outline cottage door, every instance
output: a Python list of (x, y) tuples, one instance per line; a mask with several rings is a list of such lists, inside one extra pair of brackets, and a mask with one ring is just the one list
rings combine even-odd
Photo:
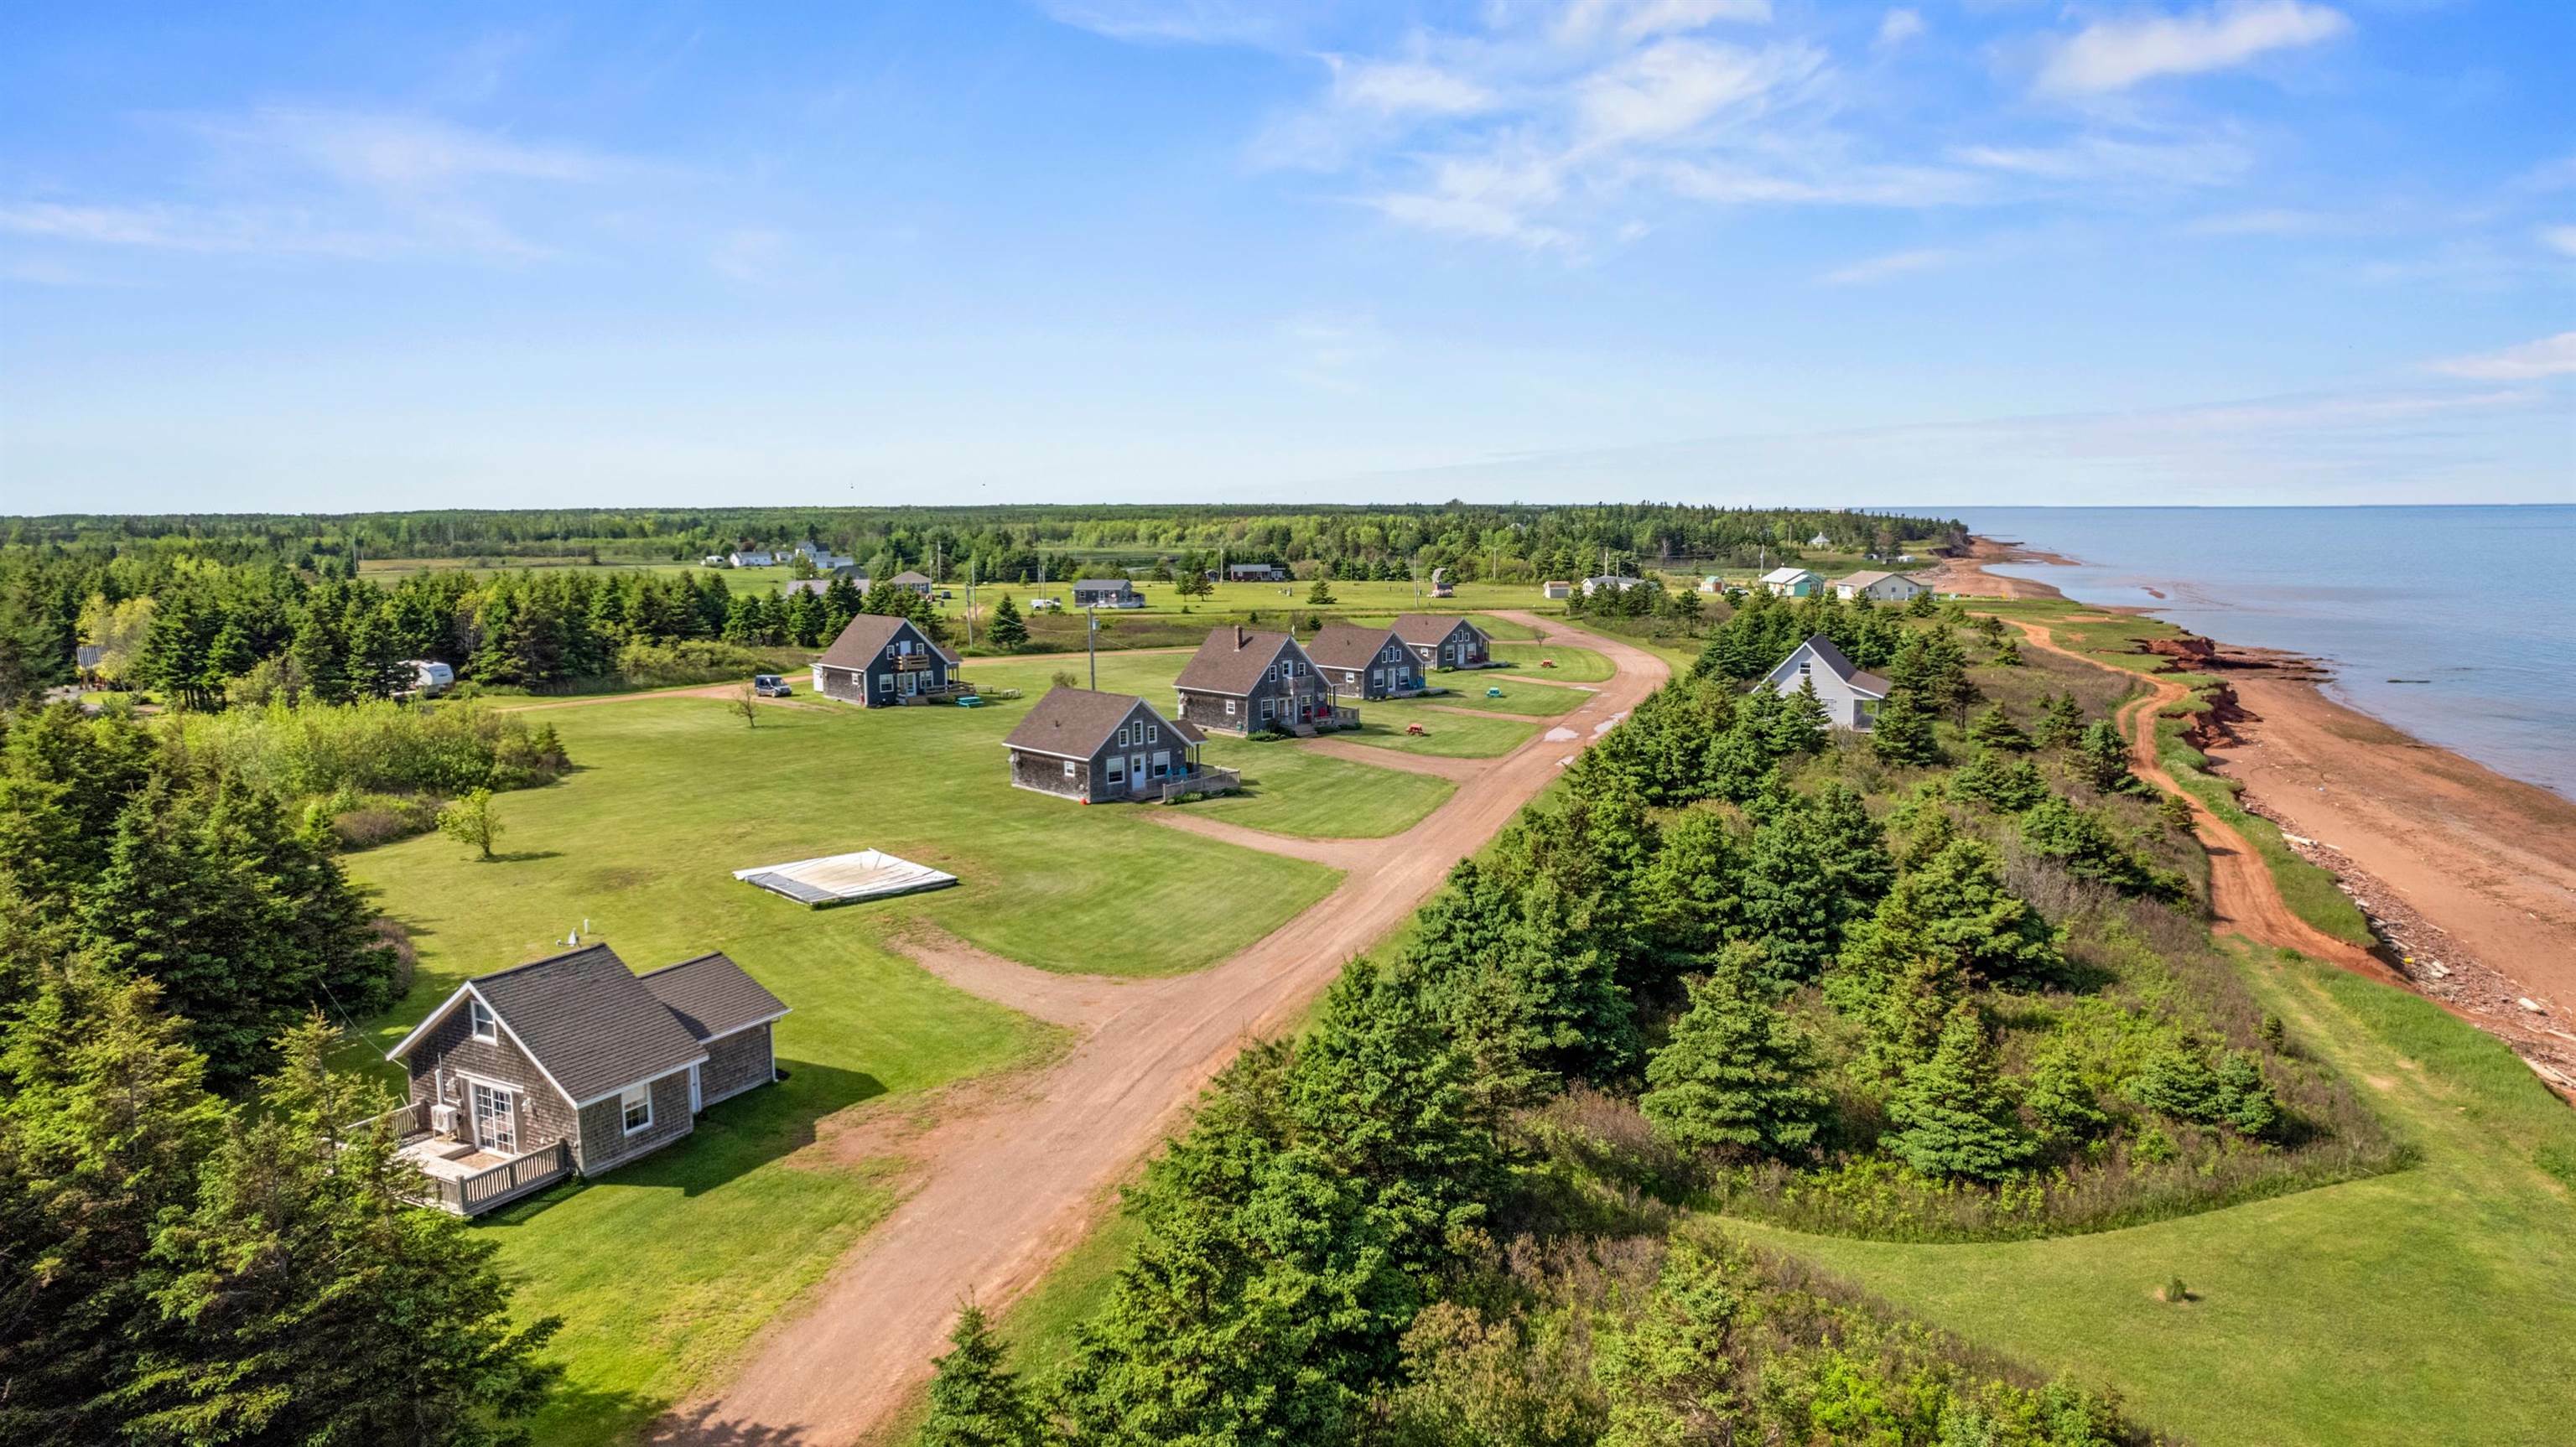
[(475, 1144), (485, 1149), (505, 1154), (517, 1154), (514, 1091), (476, 1081), (472, 1086), (472, 1124)]

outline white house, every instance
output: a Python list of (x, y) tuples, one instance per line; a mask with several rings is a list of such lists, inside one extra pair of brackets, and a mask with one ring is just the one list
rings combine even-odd
[(1830, 639), (1819, 633), (1805, 641), (1764, 679), (1761, 686), (1783, 695), (1797, 692), (1803, 683), (1811, 683), (1826, 708), (1830, 725), (1836, 728), (1868, 732), (1874, 725), (1876, 711), (1891, 689), (1887, 678), (1859, 669)]
[(1644, 580), (1638, 577), (1623, 575), (1600, 575), (1583, 579), (1580, 587), (1587, 597), (1606, 591), (1622, 593), (1642, 585)]
[(1714, 595), (1721, 594), (1727, 589), (1723, 576), (1709, 575), (1703, 577), (1697, 587), (1700, 593)]
[(776, 555), (768, 551), (736, 551), (728, 555), (728, 560), (733, 567), (740, 568), (763, 567), (775, 566)]
[(1833, 586), (1837, 597), (1846, 601), (1865, 596), (1873, 601), (1902, 603), (1930, 590), (1910, 576), (1891, 572), (1863, 570), (1836, 581)]
[(1764, 575), (1760, 582), (1770, 593), (1778, 596), (1806, 597), (1818, 594), (1827, 586), (1826, 580), (1812, 571), (1792, 566), (1782, 566)]
[(826, 547), (811, 540), (797, 543), (790, 551), (790, 556), (805, 556), (818, 571), (827, 572), (855, 566), (855, 557), (836, 554)]
[(1571, 596), (1574, 586), (1573, 582), (1566, 580), (1551, 580), (1543, 582), (1542, 587), (1543, 597), (1552, 600), (1562, 600)]

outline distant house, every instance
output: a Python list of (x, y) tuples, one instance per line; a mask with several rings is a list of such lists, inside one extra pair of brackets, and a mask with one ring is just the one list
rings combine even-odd
[(594, 1177), (689, 1136), (701, 1110), (777, 1078), (772, 1027), (789, 1009), (721, 952), (707, 954), (637, 977), (607, 945), (598, 944), (468, 980), (387, 1054), (410, 1071), (410, 1105), (397, 1115), (406, 1154), (429, 1176), (437, 1206), (471, 1215), (575, 1172)]
[(1924, 585), (1907, 575), (1884, 571), (1864, 570), (1835, 581), (1833, 587), (1838, 598), (1848, 601), (1862, 596), (1880, 602), (1905, 602), (1917, 595), (1930, 591)]
[(1166, 718), (1141, 697), (1058, 686), (1037, 702), (1005, 738), (1013, 786), (1093, 803), (1165, 797), (1174, 790), (1231, 789), (1240, 783), (1235, 771), (1203, 769), (1196, 752), (1205, 735), (1191, 724)]
[(1290, 635), (1231, 626), (1215, 629), (1175, 680), (1180, 720), (1200, 729), (1244, 733), (1273, 728), (1310, 733), (1317, 724), (1348, 725), (1357, 723), (1356, 711), (1338, 706), (1328, 681), (1317, 673), (1311, 659)]
[(1827, 548), (1831, 546), (1831, 539), (1825, 534), (1820, 532), (1809, 539), (1807, 546), (1815, 548)]
[(1407, 696), (1423, 689), (1421, 660), (1393, 628), (1334, 623), (1323, 628), (1303, 646), (1316, 669), (1343, 696), (1371, 700)]
[(1249, 582), (1282, 583), (1290, 581), (1290, 575), (1286, 569), (1271, 563), (1229, 563), (1224, 568), (1224, 581), (1235, 582)]
[(1462, 617), (1447, 615), (1403, 614), (1394, 619), (1392, 630), (1424, 665), (1435, 668), (1483, 667), (1490, 662), (1490, 639)]
[(790, 556), (804, 556), (820, 571), (829, 572), (839, 569), (855, 567), (855, 557), (834, 553), (822, 545), (811, 540), (797, 543), (790, 551)]
[(1707, 575), (1702, 578), (1697, 586), (1698, 593), (1714, 595), (1725, 592), (1726, 584), (1724, 578), (1718, 575)]
[(1568, 598), (1572, 595), (1575, 585), (1570, 580), (1550, 580), (1542, 583), (1542, 594), (1545, 599), (1560, 600)]
[(1836, 728), (1863, 731), (1873, 728), (1877, 709), (1887, 696), (1891, 686), (1885, 677), (1859, 669), (1830, 639), (1819, 633), (1806, 640), (1764, 679), (1760, 686), (1782, 694), (1796, 693), (1803, 683), (1812, 683), (1819, 698), (1825, 703), (1830, 725)]
[(1606, 574), (1584, 578), (1580, 585), (1585, 596), (1589, 597), (1604, 592), (1624, 592), (1643, 585), (1645, 580), (1636, 576)]
[(1786, 566), (1772, 570), (1761, 578), (1760, 585), (1775, 596), (1804, 597), (1818, 595), (1827, 585), (1826, 580), (1819, 575), (1803, 568)]
[(888, 580), (893, 585), (908, 589), (920, 596), (927, 597), (931, 595), (935, 586), (932, 579), (914, 570), (907, 570), (898, 573)]
[(767, 567), (776, 565), (776, 555), (768, 551), (738, 550), (727, 555), (727, 560), (731, 566), (738, 568)]
[(869, 707), (917, 703), (947, 698), (963, 689), (952, 677), (961, 660), (940, 647), (910, 619), (870, 614), (855, 615), (812, 666), (813, 690), (819, 695)]
[(1446, 567), (1435, 567), (1432, 572), (1430, 580), (1431, 595), (1435, 598), (1448, 598), (1454, 596), (1455, 588), (1448, 576)]
[(1072, 584), (1074, 607), (1138, 608), (1145, 606), (1144, 596), (1128, 579), (1083, 579)]

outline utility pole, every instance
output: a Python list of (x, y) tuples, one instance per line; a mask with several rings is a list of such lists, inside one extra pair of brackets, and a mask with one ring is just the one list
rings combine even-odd
[(1085, 607), (1087, 622), (1086, 637), (1089, 672), (1089, 686), (1092, 691), (1097, 691), (1096, 639), (1097, 626), (1096, 603)]
[(970, 557), (969, 574), (966, 591), (965, 626), (965, 646), (971, 649), (973, 641), (975, 570), (974, 562)]

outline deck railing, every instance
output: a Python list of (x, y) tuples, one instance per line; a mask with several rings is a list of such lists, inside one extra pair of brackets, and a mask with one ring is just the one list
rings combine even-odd
[(438, 1197), (436, 1204), (459, 1215), (476, 1216), (554, 1183), (572, 1172), (572, 1153), (568, 1142), (560, 1139), (484, 1171), (455, 1179), (428, 1178)]
[(429, 1128), (429, 1101), (412, 1101), (391, 1111), (353, 1123), (342, 1130), (343, 1136), (354, 1136), (382, 1126), (389, 1129), (393, 1139), (398, 1142), (412, 1135), (426, 1132)]
[(1240, 770), (1203, 765), (1190, 774), (1170, 776), (1160, 781), (1160, 799), (1166, 803), (1172, 803), (1193, 794), (1234, 792), (1242, 787)]

